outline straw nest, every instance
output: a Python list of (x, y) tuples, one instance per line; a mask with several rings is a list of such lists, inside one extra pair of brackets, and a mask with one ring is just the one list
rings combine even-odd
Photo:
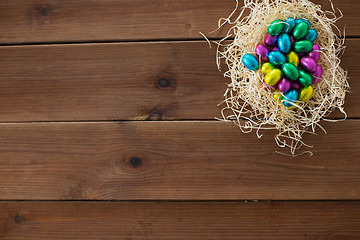
[[(336, 16), (332, 3), (332, 11), (323, 11), (321, 7), (307, 0), (245, 0), (242, 8), (238, 8), (238, 0), (236, 8), (228, 18), (220, 18), (219, 23), (219, 28), (226, 24), (233, 24), (225, 38), (218, 42), (217, 63), (219, 70), (221, 64), (225, 63), (227, 67), (224, 76), (231, 79), (225, 94), (222, 112), (223, 120), (235, 122), (240, 128), (242, 132), (247, 133), (254, 130), (260, 139), (261, 135), (260, 130), (267, 129), (276, 129), (277, 133), (274, 138), (279, 147), (289, 147), (291, 155), (295, 155), (302, 146), (312, 147), (303, 142), (302, 138), (304, 133), (315, 134), (315, 129), (320, 128), (326, 133), (324, 128), (319, 125), (320, 120), (333, 121), (340, 121), (326, 117), (337, 108), (344, 115), (343, 120), (347, 117), (343, 107), (346, 93), (349, 89), (347, 78), (347, 72), (340, 67), (340, 56), (344, 50), (344, 39), (339, 37), (340, 33), (339, 29), (335, 26), (335, 22), (343, 16), (338, 9), (340, 17)], [(255, 47), (264, 41), (268, 25), (276, 19), (286, 19), (290, 17), (296, 18), (304, 18), (311, 21), (312, 27), (319, 33), (315, 43), (319, 45), (321, 50), (321, 56), (318, 62), (324, 69), (322, 80), (319, 84), (314, 85), (314, 95), (308, 102), (296, 102), (294, 110), (286, 109), (281, 102), (276, 101), (273, 97), (274, 92), (269, 90), (263, 83), (264, 74), (260, 71), (252, 71), (245, 68), (241, 61), (242, 56), (247, 53), (255, 53)], [(239, 16), (232, 22), (233, 16), (240, 11)], [(303, 151), (308, 153), (312, 155), (311, 151)], [(336, 29), (337, 34), (332, 30)]]

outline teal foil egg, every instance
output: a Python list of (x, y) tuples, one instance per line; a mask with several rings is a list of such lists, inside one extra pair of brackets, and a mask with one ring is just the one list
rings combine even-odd
[(285, 22), (285, 26), (283, 30), (284, 33), (290, 33), (293, 29), (296, 23), (295, 19), (290, 17), (291, 18), (288, 18)]
[(243, 62), (244, 66), (250, 70), (251, 70), (255, 71), (259, 69), (259, 62), (257, 57), (251, 54), (245, 54), (242, 59), (242, 64)]
[(270, 62), (271, 63), (276, 66), (280, 66), (284, 64), (286, 61), (286, 57), (279, 51), (273, 51), (268, 54), (268, 58)]
[(308, 24), (309, 28), (311, 27), (311, 24), (308, 20), (304, 19), (300, 18), (302, 19), (297, 19), (295, 20), (296, 24), (298, 24), (302, 22), (304, 22)]
[(290, 51), (292, 44), (291, 45), (291, 40), (289, 35), (285, 33), (281, 34), (278, 38), (278, 47), (280, 51), (284, 53), (288, 53)]
[(312, 29), (309, 29), (307, 36), (306, 35), (305, 39), (310, 41), (313, 42), (316, 40), (317, 36), (318, 35), (316, 30)]
[(283, 101), (284, 106), (287, 107), (292, 107), (293, 105), (292, 103), (296, 102), (296, 101), (298, 98), (298, 93), (295, 89), (291, 89), (285, 93), (284, 96), (284, 100), (288, 101), (287, 102)]

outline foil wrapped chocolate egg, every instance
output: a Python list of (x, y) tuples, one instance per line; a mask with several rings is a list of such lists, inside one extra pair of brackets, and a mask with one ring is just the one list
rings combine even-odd
[(288, 91), (284, 94), (283, 103), (285, 107), (292, 107), (294, 102), (298, 99), (298, 92), (294, 89), (292, 89)]
[(313, 43), (308, 40), (300, 40), (302, 41), (298, 41), (294, 43), (294, 48), (296, 52), (301, 53), (305, 53), (310, 52), (313, 48)]
[(301, 22), (295, 25), (297, 26), (294, 27), (293, 34), (294, 38), (300, 40), (298, 39), (302, 39), (305, 38), (308, 34), (309, 27), (307, 23), (303, 22)]
[(285, 63), (284, 65), (283, 63), (282, 69), (281, 69), (285, 76), (289, 79), (293, 80), (297, 80), (299, 77), (299, 72), (298, 68), (294, 65), (290, 63)]
[(311, 99), (311, 98), (313, 94), (313, 88), (310, 84), (309, 86), (302, 88), (299, 94), (299, 100), (305, 102)]
[(313, 58), (307, 57), (303, 57), (300, 62), (302, 67), (310, 72), (314, 72), (315, 71), (317, 67), (317, 63), (316, 62)]
[(244, 66), (250, 70), (256, 71), (255, 70), (259, 69), (259, 63), (258, 58), (251, 54), (245, 54), (242, 59), (242, 64), (243, 62)]
[(266, 75), (264, 80), (267, 85), (272, 86), (278, 83), (282, 76), (282, 73), (280, 69), (274, 68), (273, 70), (269, 71)]
[(262, 61), (268, 61), (268, 57), (267, 56), (269, 53), (269, 51), (267, 47), (263, 44), (259, 44), (255, 49), (256, 54), (259, 56)]
[(280, 34), (278, 38), (278, 47), (280, 51), (284, 53), (288, 53), (290, 51), (292, 44), (291, 45), (291, 40), (289, 35), (285, 33), (281, 34)]
[(306, 86), (308, 86), (312, 84), (313, 79), (311, 75), (305, 71), (303, 70), (299, 70), (300, 77), (299, 77), (298, 81), (301, 85)]
[(282, 78), (279, 82), (277, 86), (279, 90), (279, 91), (283, 92), (287, 92), (290, 88), (291, 87), (291, 83), (288, 79), (284, 78)]
[(278, 19), (274, 21), (268, 26), (268, 33), (272, 36), (279, 35), (283, 30), (285, 26), (284, 22), (282, 20)]
[(286, 61), (286, 57), (279, 51), (272, 51), (268, 54), (268, 58), (270, 62), (271, 63), (276, 66), (280, 66), (284, 64)]
[(312, 51), (307, 55), (312, 58), (317, 62), (319, 60), (320, 56), (321, 52), (320, 54), (320, 49), (319, 45), (315, 44), (314, 43)]

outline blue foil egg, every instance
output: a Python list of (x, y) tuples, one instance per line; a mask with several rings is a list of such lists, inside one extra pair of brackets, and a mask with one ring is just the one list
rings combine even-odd
[(317, 35), (318, 35), (316, 30), (312, 29), (309, 29), (307, 36), (304, 38), (312, 42), (314, 42), (317, 37)]
[(268, 54), (268, 58), (270, 62), (271, 63), (276, 66), (282, 66), (286, 61), (286, 57), (279, 51), (272, 51)]
[(284, 106), (287, 107), (292, 107), (294, 102), (298, 99), (299, 94), (298, 93), (295, 89), (291, 89), (285, 93), (284, 96), (284, 100), (289, 101), (287, 102), (283, 101)]
[(281, 34), (278, 38), (278, 47), (280, 51), (284, 53), (288, 53), (290, 51), (292, 44), (291, 45), (291, 40), (289, 35), (285, 33)]
[(310, 28), (311, 26), (311, 24), (308, 20), (304, 19), (300, 18), (302, 19), (299, 19), (295, 20), (295, 23), (298, 24), (302, 22), (306, 22), (309, 26)]
[(245, 54), (242, 59), (242, 64), (243, 62), (244, 66), (250, 70), (251, 70), (255, 71), (259, 69), (259, 61), (257, 57), (251, 54)]
[(294, 27), (296, 23), (295, 19), (290, 17), (291, 18), (288, 18), (285, 22), (285, 26), (283, 32), (286, 33), (290, 33)]

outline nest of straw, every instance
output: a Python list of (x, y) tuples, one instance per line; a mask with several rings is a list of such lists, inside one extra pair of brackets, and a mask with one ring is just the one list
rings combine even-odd
[[(227, 70), (223, 75), (231, 79), (225, 94), (222, 112), (223, 120), (235, 122), (240, 128), (242, 132), (247, 133), (254, 130), (259, 138), (261, 137), (260, 130), (265, 129), (275, 129), (279, 132), (274, 137), (278, 147), (289, 147), (292, 155), (296, 154), (298, 149), (304, 146), (311, 147), (302, 141), (303, 133), (315, 134), (317, 127), (321, 129), (326, 133), (325, 129), (318, 123), (322, 120), (334, 121), (327, 116), (338, 108), (346, 120), (346, 114), (343, 107), (346, 93), (349, 89), (347, 78), (347, 72), (340, 67), (340, 56), (344, 50), (344, 38), (337, 37), (341, 34), (335, 23), (342, 15), (339, 9), (340, 17), (337, 17), (332, 4), (332, 11), (323, 11), (321, 7), (307, 0), (245, 0), (242, 8), (238, 10), (238, 0), (236, 8), (230, 16), (219, 20), (219, 28), (226, 24), (233, 24), (226, 38), (218, 42), (217, 61), (219, 71), (221, 63), (225, 62)], [(313, 27), (319, 34), (315, 42), (321, 49), (321, 56), (318, 62), (324, 69), (322, 80), (319, 84), (314, 85), (314, 95), (308, 102), (296, 102), (293, 110), (286, 109), (282, 103), (273, 99), (274, 92), (270, 91), (263, 83), (264, 74), (260, 71), (252, 71), (245, 68), (241, 61), (242, 56), (247, 53), (255, 53), (255, 47), (263, 42), (266, 34), (268, 25), (276, 19), (286, 19), (290, 17), (297, 18), (304, 18), (310, 21)], [(239, 10), (241, 12), (234, 22), (229, 21)], [(337, 29), (337, 35), (332, 29)], [(312, 155), (311, 151), (303, 151), (308, 153)], [(225, 41), (232, 37), (233, 40)]]

